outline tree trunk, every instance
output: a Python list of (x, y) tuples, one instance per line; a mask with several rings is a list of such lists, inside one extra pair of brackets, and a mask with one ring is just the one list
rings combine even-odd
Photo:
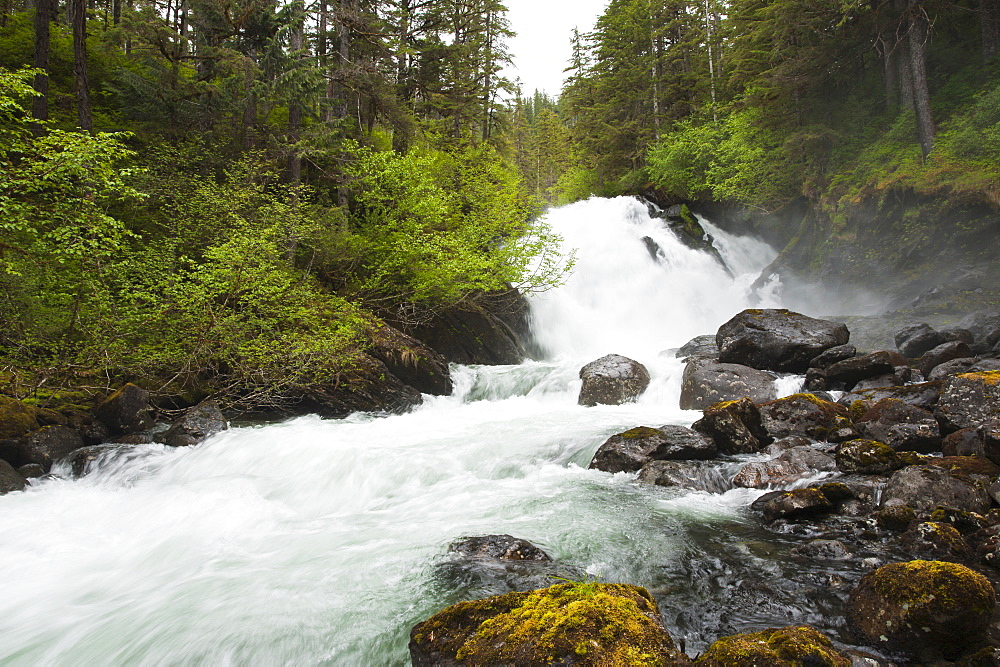
[(928, 37), (928, 18), (920, 0), (909, 0), (910, 13), (909, 17), (910, 27), (908, 37), (914, 108), (916, 115), (918, 136), (924, 157), (932, 151), (935, 137), (935, 127), (931, 111), (925, 62), (926, 58), (926, 45)]
[[(287, 178), (290, 183), (297, 184), (301, 181), (302, 158), (297, 145), (300, 138), (302, 119), (302, 103), (295, 94), (289, 103), (288, 122), (288, 137), (289, 147), (288, 170)], [(294, 19), (294, 26), (291, 34), (289, 47), (296, 61), (301, 59), (304, 39), (304, 0), (296, 0), (293, 5)]]
[(1000, 49), (1000, 0), (980, 0), (980, 8), (983, 60), (987, 62), (993, 59)]
[(80, 128), (87, 132), (92, 133), (93, 129), (87, 63), (86, 36), (86, 19), (87, 5), (86, 0), (70, 0), (71, 14), (71, 19), (73, 30), (74, 58), (74, 67), (76, 87), (78, 118)]
[[(36, 120), (43, 121), (48, 119), (48, 113), (47, 96), (49, 88), (48, 72), (49, 66), (50, 40), (50, 24), (55, 0), (37, 0), (34, 24), (35, 30), (34, 59), (33, 64), (35, 68), (42, 71), (34, 77), (33, 87), (40, 94), (32, 99), (32, 117)], [(41, 124), (34, 124), (33, 129), (36, 134), (41, 133)]]
[(338, 114), (338, 118), (343, 119), (348, 116), (349, 111), (348, 89), (346, 85), (346, 78), (350, 60), (350, 49), (351, 35), (347, 23), (349, 14), (354, 10), (351, 0), (341, 0), (340, 6), (341, 14), (338, 18), (339, 56), (338, 76), (341, 83), (337, 86), (340, 99)]

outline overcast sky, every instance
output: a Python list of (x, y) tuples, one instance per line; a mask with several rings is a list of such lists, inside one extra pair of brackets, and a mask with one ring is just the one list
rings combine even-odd
[(514, 59), (514, 67), (507, 70), (507, 74), (512, 80), (517, 77), (521, 78), (523, 94), (530, 95), (537, 88), (555, 96), (560, 92), (565, 69), (571, 56), (570, 41), (573, 28), (577, 27), (581, 33), (591, 31), (598, 16), (602, 14), (609, 0), (506, 0), (509, 21), (517, 36), (510, 41), (509, 47)]

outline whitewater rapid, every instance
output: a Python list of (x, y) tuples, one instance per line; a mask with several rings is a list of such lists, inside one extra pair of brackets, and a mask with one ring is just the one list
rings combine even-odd
[[(671, 350), (698, 334), (713, 333), (723, 321), (748, 305), (780, 306), (777, 293), (751, 294), (750, 285), (776, 253), (760, 241), (729, 235), (703, 220), (727, 264), (686, 246), (637, 199), (590, 200), (549, 212), (547, 221), (576, 255), (575, 272), (557, 289), (531, 297), (532, 325), (545, 359), (503, 367), (454, 366), (455, 393), (432, 398), (410, 413), (391, 417), (360, 414), (338, 421), (305, 416), (279, 424), (237, 426), (192, 449), (142, 445), (106, 455), (93, 473), (76, 480), (62, 467), (24, 492), (0, 496), (0, 568), (7, 576), (0, 598), (0, 663), (7, 665), (151, 664), (360, 665), (408, 664), (407, 641), (411, 626), (457, 600), (503, 592), (501, 584), (458, 575), (446, 568), (449, 544), (465, 536), (506, 533), (533, 541), (567, 566), (603, 580), (646, 585), (658, 595), (669, 629), (695, 649), (729, 628), (757, 620), (754, 609), (737, 618), (720, 603), (709, 603), (739, 579), (774, 579), (781, 568), (762, 553), (761, 538), (744, 512), (755, 491), (736, 490), (716, 495), (638, 486), (633, 476), (587, 470), (591, 455), (608, 436), (634, 426), (688, 423), (698, 415), (677, 408), (682, 365)], [(637, 403), (584, 409), (576, 404), (579, 365), (611, 352), (632, 356), (648, 366), (654, 381)], [(652, 239), (663, 255), (654, 259), (643, 237)]]

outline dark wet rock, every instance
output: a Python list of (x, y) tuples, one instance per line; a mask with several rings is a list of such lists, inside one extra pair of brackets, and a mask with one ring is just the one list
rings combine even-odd
[(860, 438), (858, 430), (850, 426), (846, 426), (833, 430), (827, 434), (826, 441), (832, 443), (841, 443)]
[(758, 452), (772, 440), (763, 425), (759, 409), (750, 398), (745, 398), (713, 404), (704, 410), (703, 417), (692, 425), (693, 429), (708, 436), (715, 444), (721, 453), (729, 455)]
[(109, 429), (112, 435), (118, 435), (143, 431), (153, 426), (152, 409), (149, 402), (149, 392), (131, 383), (128, 383), (110, 395), (95, 407), (94, 413)]
[(824, 370), (829, 382), (843, 383), (847, 389), (853, 388), (860, 381), (879, 376), (892, 373), (897, 365), (905, 364), (905, 360), (901, 358), (898, 354), (887, 351), (878, 351), (867, 355), (846, 359), (832, 364)]
[(930, 521), (912, 524), (900, 538), (903, 547), (911, 557), (933, 560), (958, 562), (970, 560), (972, 554), (971, 550), (957, 530), (952, 526), (942, 523)]
[[(912, 461), (911, 465), (927, 465), (941, 468), (954, 474), (967, 477), (974, 481), (985, 484), (1000, 475), (1000, 466), (985, 457), (970, 456), (940, 457), (931, 456), (925, 457), (917, 457), (916, 461)], [(900, 452), (900, 456), (906, 456), (912, 453)]]
[(30, 463), (21, 466), (16, 470), (20, 475), (26, 479), (32, 479), (41, 477), (46, 474), (44, 468), (38, 464)]
[(776, 491), (765, 494), (751, 504), (751, 508), (761, 512), (767, 521), (773, 521), (777, 519), (787, 519), (791, 520), (805, 518), (828, 513), (834, 508), (834, 504), (819, 490), (814, 488), (807, 488), (784, 491)]
[(991, 567), (1000, 569), (1000, 524), (986, 527), (968, 536), (967, 541), (977, 562)]
[(368, 354), (382, 362), (392, 374), (404, 383), (424, 393), (434, 395), (450, 395), (453, 387), (448, 362), (446, 358), (420, 341), (388, 325), (384, 324), (371, 334), (372, 344), (367, 350)]
[(966, 535), (971, 534), (986, 527), (987, 523), (986, 519), (981, 515), (974, 512), (964, 511), (948, 507), (938, 507), (932, 512), (930, 517), (931, 521), (948, 525), (953, 527), (962, 535)]
[(19, 465), (19, 451), (25, 438), (8, 438), (6, 439), (0, 439), (0, 459), (5, 460), (14, 465)]
[(95, 464), (101, 459), (102, 455), (111, 452), (117, 452), (130, 448), (126, 445), (103, 444), (83, 447), (71, 453), (67, 459), (70, 465), (71, 470), (73, 477), (82, 477), (90, 473), (94, 470)]
[(806, 476), (808, 471), (787, 461), (775, 459), (770, 461), (756, 462), (751, 462), (742, 467), (733, 480), (733, 485), (742, 488), (755, 488), (759, 489), (776, 486), (783, 486), (791, 483)]
[(704, 335), (696, 337), (678, 349), (675, 356), (682, 359), (692, 357), (717, 358), (719, 352), (714, 335)]
[(675, 461), (657, 460), (648, 463), (642, 467), (637, 476), (638, 482), (665, 487), (674, 487), (716, 493), (723, 493), (732, 487), (716, 465), (710, 463), (698, 461)]
[(0, 495), (4, 495), (11, 492), (23, 490), (26, 486), (25, 478), (6, 461), (0, 458)]
[(752, 309), (741, 312), (722, 326), (717, 333), (721, 362), (740, 364), (763, 370), (797, 373), (804, 373), (809, 367), (809, 362), (827, 349), (848, 343), (849, 333), (846, 326), (840, 323), (816, 319), (783, 309)]
[(955, 662), (955, 667), (996, 667), (1000, 666), (1000, 647), (994, 646), (988, 646), (972, 653), (971, 655), (964, 656)]
[(895, 501), (913, 508), (918, 511), (930, 512), (940, 505), (968, 511), (983, 513), (989, 510), (992, 500), (982, 486), (977, 484), (966, 475), (955, 473), (938, 466), (925, 465), (923, 466), (909, 466), (895, 472), (888, 481), (882, 495), (883, 507)]
[(648, 236), (644, 236), (641, 240), (645, 246), (650, 256), (654, 261), (658, 262), (662, 261), (663, 254), (662, 250), (655, 240)]
[(936, 366), (927, 376), (927, 380), (940, 380), (945, 379), (949, 376), (969, 372), (970, 367), (976, 362), (975, 357), (965, 357), (944, 362)]
[(779, 438), (791, 435), (803, 435), (822, 440), (830, 431), (850, 424), (847, 418), (848, 409), (841, 405), (822, 400), (810, 394), (801, 393), (766, 403), (759, 407), (764, 427), (772, 437)]
[(228, 429), (228, 424), (223, 415), (217, 402), (210, 400), (201, 403), (189, 409), (171, 425), (164, 435), (162, 440), (164, 444), (174, 447), (185, 446), (193, 446), (199, 444), (215, 434)]
[(151, 444), (157, 442), (157, 438), (153, 434), (147, 433), (138, 433), (136, 434), (129, 434), (112, 438), (108, 442), (112, 444), (133, 445)]
[(781, 667), (795, 667), (803, 665), (830, 667), (849, 667), (852, 663), (850, 656), (836, 649), (830, 639), (812, 627), (803, 625), (777, 629), (771, 628), (752, 633), (734, 635), (716, 640), (694, 664), (709, 667), (727, 667), (737, 665), (753, 665)]
[(982, 424), (976, 431), (978, 439), (981, 443), (983, 456), (993, 462), (996, 463), (1000, 462), (1000, 422), (993, 421)]
[(785, 450), (773, 460), (747, 463), (733, 479), (733, 485), (742, 488), (765, 488), (771, 486), (784, 486), (799, 480), (813, 476), (819, 472), (836, 469), (833, 457), (812, 446), (801, 446)]
[(19, 464), (35, 463), (42, 466), (47, 473), (51, 468), (53, 463), (67, 456), (74, 450), (83, 446), (83, 440), (77, 431), (64, 426), (45, 426), (44, 427), (28, 435), (22, 444), (19, 451)]
[(734, 400), (747, 397), (754, 403), (760, 403), (772, 400), (776, 397), (774, 382), (775, 378), (772, 374), (741, 365), (722, 363), (707, 359), (693, 358), (685, 367), (680, 398), (680, 408), (687, 410), (702, 410), (716, 403)]
[(795, 435), (788, 436), (775, 440), (767, 447), (765, 451), (772, 456), (776, 457), (791, 449), (799, 447), (807, 447), (813, 445), (816, 441), (805, 436), (800, 436)]
[(526, 358), (531, 344), (531, 336), (529, 320), (529, 305), (526, 298), (514, 288), (492, 292), (455, 306), (436, 309), (426, 317), (407, 318), (406, 322), (395, 320), (391, 314), (383, 315), (395, 328), (417, 340), (444, 357), (447, 361), (462, 364), (519, 364)]
[(589, 468), (613, 473), (637, 471), (648, 462), (655, 460), (702, 460), (714, 458), (717, 452), (714, 442), (700, 433), (682, 426), (668, 425), (660, 428), (638, 427), (613, 436), (600, 446), (590, 463)]
[(970, 427), (953, 432), (944, 438), (942, 442), (942, 453), (946, 456), (985, 456), (982, 439), (979, 428)]
[(905, 403), (897, 399), (883, 399), (874, 405), (854, 426), (863, 437), (881, 442), (898, 451), (913, 451), (924, 453), (940, 451), (942, 440), (939, 425), (931, 412)]
[(972, 351), (967, 344), (960, 341), (951, 341), (942, 344), (923, 354), (920, 358), (918, 366), (922, 374), (926, 377), (938, 366), (943, 363), (958, 359), (972, 357), (973, 355)]
[(889, 387), (904, 386), (908, 380), (896, 373), (878, 376), (860, 381), (853, 387), (852, 391), (861, 391)]
[(828, 349), (811, 360), (809, 364), (810, 368), (825, 369), (835, 363), (856, 357), (857, 355), (857, 350), (855, 346), (850, 344), (843, 344)]
[(827, 389), (829, 385), (828, 379), (825, 370), (818, 368), (811, 367), (806, 371), (804, 388), (809, 391), (823, 391)]
[(851, 487), (842, 482), (827, 482), (815, 487), (829, 500), (835, 504), (843, 503), (849, 500), (856, 499), (858, 495)]
[(987, 372), (962, 374), (948, 378), (944, 383), (940, 398), (933, 412), (946, 433), (969, 427), (976, 427), (987, 422), (1000, 421), (1000, 370)]
[(911, 524), (917, 520), (916, 512), (911, 507), (901, 504), (896, 504), (885, 507), (874, 514), (874, 517), (878, 526), (886, 530), (897, 532), (903, 532), (907, 530)]
[(0, 439), (10, 439), (17, 438), (38, 429), (39, 425), (37, 421), (35, 411), (18, 400), (7, 396), (0, 395)]
[(946, 341), (943, 335), (925, 323), (921, 324), (912, 325), (896, 332), (894, 340), (900, 353), (909, 358), (916, 358)]
[(947, 327), (939, 330), (946, 342), (954, 341), (964, 343), (972, 347), (975, 343), (975, 336), (971, 330), (960, 327)]
[(357, 412), (404, 413), (423, 402), (421, 393), (392, 374), (382, 362), (368, 355), (359, 355), (349, 369), (328, 380), (311, 383), (294, 397), (294, 413), (313, 413), (325, 418), (343, 418)]
[(845, 560), (850, 558), (852, 554), (845, 544), (838, 540), (834, 540), (816, 539), (791, 549), (790, 553), (794, 556), (811, 560), (815, 559), (826, 560)]
[(980, 639), (988, 626), (995, 607), (995, 591), (985, 577), (960, 564), (918, 560), (886, 565), (864, 576), (849, 597), (847, 618), (848, 624), (864, 643), (885, 650), (902, 652), (923, 660), (956, 657)]
[(465, 557), (495, 560), (535, 561), (546, 562), (552, 561), (551, 557), (542, 550), (528, 541), (508, 535), (502, 534), (466, 538), (449, 546), (449, 551), (457, 553)]
[(411, 630), (409, 647), (412, 664), (416, 667), (436, 665), (564, 664), (599, 665), (622, 664), (675, 664), (686, 659), (678, 650), (664, 626), (655, 602), (646, 589), (630, 585), (597, 583), (581, 584), (567, 583), (527, 592), (518, 592), (452, 605)]
[(873, 404), (886, 398), (894, 398), (908, 404), (930, 410), (937, 404), (944, 384), (940, 381), (935, 381), (903, 386), (896, 386), (854, 391), (844, 395), (837, 403), (849, 405), (858, 400), (868, 401)]
[(650, 377), (645, 367), (639, 362), (617, 354), (611, 354), (585, 365), (579, 372), (583, 383), (578, 401), (580, 405), (593, 406), (600, 404), (617, 405), (634, 400), (645, 391), (650, 381)]

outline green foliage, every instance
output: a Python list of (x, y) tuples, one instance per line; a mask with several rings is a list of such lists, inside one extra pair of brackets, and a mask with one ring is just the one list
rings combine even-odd
[(511, 284), (527, 291), (549, 287), (561, 272), (557, 259), (547, 254), (554, 240), (545, 227), (528, 224), (530, 205), (519, 187), (518, 176), (487, 144), (451, 152), (415, 149), (404, 155), (360, 149), (352, 172), (356, 179), (356, 199), (359, 205), (358, 225), (349, 243), (365, 269), (355, 287), (367, 299), (409, 300), (433, 307), (458, 303), (477, 293), (501, 289)]

